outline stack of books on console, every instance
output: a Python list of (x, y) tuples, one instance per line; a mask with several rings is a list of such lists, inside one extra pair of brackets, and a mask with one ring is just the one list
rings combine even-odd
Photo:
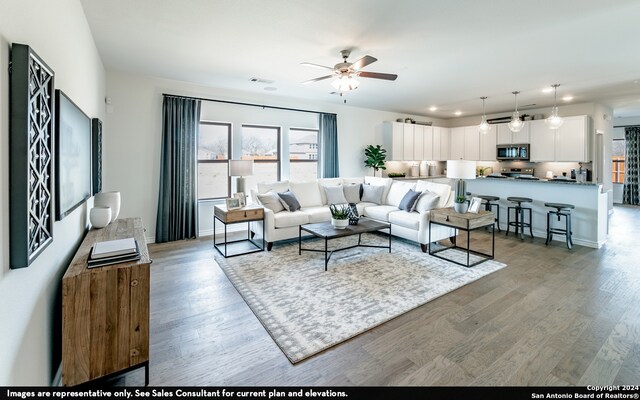
[(88, 258), (88, 267), (90, 268), (119, 263), (138, 260), (141, 258), (139, 248), (137, 242), (134, 238), (113, 240), (96, 243), (92, 248)]

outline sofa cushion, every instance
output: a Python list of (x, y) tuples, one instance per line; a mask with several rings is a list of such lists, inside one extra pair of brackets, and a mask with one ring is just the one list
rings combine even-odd
[(440, 200), (440, 198), (436, 193), (428, 191), (421, 192), (422, 194), (414, 205), (413, 211), (422, 212), (430, 210), (436, 208)]
[(365, 183), (364, 181), (365, 184), (376, 185), (381, 185), (385, 187), (385, 188), (382, 199), (384, 203), (387, 198), (387, 196), (389, 192), (389, 189), (393, 181), (391, 178), (386, 178), (366, 176), (364, 177)]
[(330, 187), (341, 186), (342, 184), (342, 179), (340, 178), (321, 178), (323, 179), (318, 179), (318, 181), (322, 202), (323, 205), (329, 204), (327, 201), (325, 191), (322, 189), (325, 187)]
[(334, 186), (332, 187), (328, 186), (323, 188), (327, 200), (327, 204), (344, 204), (349, 203), (345, 196), (342, 186)]
[(395, 211), (397, 212), (391, 212), (388, 216), (388, 221), (393, 224), (396, 225), (415, 230), (419, 229), (420, 214), (415, 212)]
[(398, 211), (397, 207), (386, 205), (378, 205), (374, 206), (366, 207), (364, 211), (365, 216), (375, 219), (383, 221), (388, 221), (388, 215), (393, 212)]
[(285, 192), (289, 187), (289, 181), (278, 181), (280, 182), (260, 183), (257, 184), (257, 190), (258, 194), (266, 193), (270, 191), (279, 192)]
[(436, 193), (440, 198), (436, 208), (441, 208), (445, 207), (448, 201), (452, 191), (450, 186), (446, 184), (435, 183), (427, 180), (419, 180), (416, 185), (416, 191), (424, 192), (426, 190)]
[(295, 195), (299, 202), (302, 207), (306, 207), (319, 206), (323, 205), (322, 198), (320, 194), (320, 187), (316, 179), (315, 181), (299, 182), (289, 182), (289, 186), (291, 190)]
[(415, 182), (409, 182), (393, 181), (390, 187), (386, 200), (383, 204), (391, 205), (399, 208), (400, 203), (406, 194), (410, 189), (415, 189)]
[(301, 206), (298, 200), (293, 192), (289, 190), (285, 191), (287, 192), (278, 193), (282, 204), (287, 211), (293, 212), (299, 210)]
[(297, 226), (309, 223), (309, 215), (299, 210), (294, 212), (281, 212), (274, 215), (274, 224), (276, 228), (283, 228)]
[(265, 207), (269, 209), (275, 213), (282, 211), (285, 209), (280, 200), (280, 197), (274, 191), (270, 191), (262, 194), (257, 194), (257, 198), (260, 204)]
[(312, 223), (327, 222), (331, 220), (331, 213), (328, 207), (324, 206), (314, 207), (304, 208), (299, 211), (301, 211), (308, 215), (309, 220), (308, 223)]
[(357, 177), (353, 178), (341, 178), (343, 186), (344, 185), (357, 184), (361, 184), (365, 183), (364, 177)]
[(344, 195), (348, 203), (356, 203), (360, 202), (362, 194), (363, 189), (361, 184), (347, 184), (342, 186)]
[(356, 204), (357, 212), (358, 210), (359, 215), (365, 215), (365, 211), (364, 211), (367, 207), (376, 206), (377, 206), (377, 204), (369, 202), (361, 202)]
[(418, 192), (412, 189), (409, 189), (401, 201), (398, 208), (405, 211), (409, 212), (413, 211), (416, 202), (423, 192)]
[(385, 187), (380, 185), (368, 185), (364, 184), (363, 187), (362, 202), (371, 202), (377, 204), (382, 204), (383, 195), (384, 193)]

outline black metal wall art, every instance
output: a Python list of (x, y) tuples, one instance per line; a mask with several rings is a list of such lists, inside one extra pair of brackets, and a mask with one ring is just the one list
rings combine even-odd
[(93, 118), (92, 121), (92, 196), (102, 191), (102, 122), (97, 118)]
[(38, 55), (27, 45), (13, 44), (11, 50), (10, 81), (10, 131), (9, 150), (10, 208), (10, 265), (12, 269), (28, 267), (53, 240), (53, 181), (54, 73)]

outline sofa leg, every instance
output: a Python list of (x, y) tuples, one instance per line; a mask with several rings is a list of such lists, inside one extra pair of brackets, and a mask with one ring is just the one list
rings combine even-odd
[(455, 245), (456, 245), (456, 236), (451, 236), (449, 239), (452, 244)]
[(420, 244), (422, 252), (425, 253), (426, 253), (428, 249), (428, 245), (426, 244)]
[(267, 251), (271, 251), (272, 250), (273, 242), (267, 242)]

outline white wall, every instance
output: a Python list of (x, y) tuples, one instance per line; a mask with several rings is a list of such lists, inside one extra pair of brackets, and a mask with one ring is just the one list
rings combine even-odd
[[(364, 159), (363, 150), (366, 145), (381, 143), (383, 122), (408, 117), (420, 120), (432, 120), (440, 125), (444, 122), (422, 116), (398, 114), (390, 112), (352, 107), (344, 104), (316, 103), (294, 99), (280, 98), (260, 93), (232, 91), (195, 85), (190, 83), (129, 74), (116, 71), (107, 71), (107, 95), (111, 100), (111, 105), (107, 107), (109, 132), (104, 141), (106, 152), (104, 167), (105, 190), (120, 190), (122, 195), (121, 217), (141, 216), (147, 229), (147, 239), (154, 240), (158, 193), (161, 138), (161, 114), (163, 93), (269, 105), (333, 113), (337, 113), (340, 174), (344, 176), (357, 176), (371, 173), (363, 165)], [(284, 126), (310, 122), (309, 114), (296, 115), (273, 110), (242, 106), (232, 106), (219, 103), (203, 103), (202, 118), (231, 122), (239, 129), (240, 124), (254, 121)], [(212, 207), (210, 202), (200, 207), (200, 232), (207, 233), (211, 229)]]
[(60, 362), (60, 288), (61, 278), (83, 236), (87, 225), (87, 205), (79, 207), (62, 221), (53, 224), (53, 243), (27, 269), (9, 270), (9, 183), (8, 179), (9, 107), (9, 80), (8, 73), (10, 43), (28, 44), (55, 71), (55, 88), (62, 89), (87, 115), (104, 119), (105, 72), (93, 40), (80, 3), (76, 0), (39, 1), (35, 0), (3, 0), (0, 15), (0, 102), (0, 234), (0, 257), (2, 264), (0, 271), (0, 385), (50, 385)]

